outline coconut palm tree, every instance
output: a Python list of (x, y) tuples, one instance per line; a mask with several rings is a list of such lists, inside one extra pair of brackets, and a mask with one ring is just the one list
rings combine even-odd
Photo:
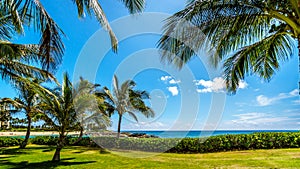
[(141, 113), (147, 117), (154, 117), (154, 112), (150, 107), (146, 106), (145, 102), (142, 100), (146, 99), (150, 99), (150, 98), (147, 92), (143, 91), (133, 90), (134, 86), (136, 85), (134, 81), (130, 80), (128, 80), (123, 83), (119, 87), (119, 83), (116, 75), (114, 75), (113, 84), (113, 94), (111, 94), (109, 90), (105, 87), (104, 90), (105, 94), (108, 101), (111, 105), (110, 107), (113, 107), (114, 111), (118, 112), (119, 117), (118, 124), (117, 137), (119, 138), (120, 134), (122, 117), (127, 113), (129, 115), (135, 120), (138, 121), (138, 119), (136, 115), (136, 111)]
[[(215, 50), (212, 59), (215, 66), (219, 63), (223, 63), (224, 76), (229, 93), (235, 93), (240, 81), (250, 74), (255, 74), (268, 81), (280, 67), (280, 62), (288, 60), (293, 54), (294, 40), (298, 42), (298, 56), (300, 60), (300, 0), (246, 0), (242, 1), (234, 0), (194, 0), (189, 2), (185, 8), (167, 19), (164, 34), (158, 44), (159, 48), (163, 50), (162, 55), (162, 59), (174, 64), (180, 68), (191, 59), (195, 52), (210, 41), (211, 49)], [(203, 37), (203, 32), (206, 37)]]
[[(57, 87), (53, 90), (42, 87), (36, 84), (32, 84), (35, 86), (41, 102), (40, 109), (44, 111), (44, 115), (43, 120), (49, 125), (53, 127), (53, 129), (59, 132), (59, 136), (56, 150), (54, 155), (52, 161), (60, 161), (60, 153), (65, 144), (65, 140), (68, 132), (78, 129), (79, 122), (81, 122), (79, 118), (84, 111), (88, 111), (88, 107), (79, 107), (80, 103), (82, 103), (85, 99), (86, 93), (84, 90), (88, 91), (87, 88), (79, 89), (82, 91), (77, 91), (74, 94), (74, 90), (76, 90), (71, 83), (69, 77), (66, 72), (63, 77), (63, 81), (62, 85)], [(97, 118), (101, 120), (100, 118), (105, 118), (104, 116), (98, 115), (101, 113), (93, 113), (94, 117), (93, 118)], [(91, 106), (91, 101), (88, 100), (89, 102), (83, 105), (87, 105)]]
[[(39, 31), (42, 35), (39, 44), (39, 54), (46, 57), (43, 60), (47, 68), (55, 68), (60, 62), (63, 54), (64, 48), (61, 37), (64, 33), (63, 32), (47, 12), (40, 1), (40, 0), (4, 0), (0, 2), (0, 9), (3, 13), (2, 17), (0, 17), (0, 25), (4, 28), (0, 28), (1, 32), (5, 37), (10, 37), (11, 32), (16, 32), (20, 34), (24, 32), (23, 26), (26, 25), (30, 26), (33, 25), (35, 30)], [(117, 39), (114, 33), (111, 28), (103, 10), (98, 0), (73, 0), (72, 2), (77, 5), (78, 17), (84, 17), (86, 13), (90, 15), (94, 15), (102, 26), (108, 31), (111, 38), (111, 43), (114, 51), (118, 50), (117, 49)], [(121, 0), (132, 15), (133, 13), (141, 12), (144, 8), (145, 0)], [(2, 23), (10, 23), (8, 25)]]
[[(20, 148), (25, 148), (28, 142), (30, 135), (31, 128), (32, 122), (32, 118), (36, 115), (43, 113), (39, 108), (39, 103), (37, 94), (32, 88), (32, 87), (21, 82), (16, 85), (16, 89), (18, 90), (19, 96), (13, 99), (9, 98), (5, 98), (1, 99), (1, 102), (5, 103), (13, 107), (19, 111), (23, 111), (26, 115), (27, 124), (27, 128), (25, 138), (23, 142), (21, 143)], [(37, 80), (33, 80), (34, 83), (37, 83)]]
[(60, 161), (60, 152), (65, 144), (65, 139), (67, 135), (67, 132), (73, 130), (77, 123), (76, 120), (76, 115), (73, 103), (72, 89), (72, 85), (67, 74), (65, 72), (63, 82), (62, 87), (58, 87), (52, 90), (37, 86), (37, 91), (39, 98), (41, 102), (40, 107), (44, 112), (45, 115), (44, 120), (47, 124), (51, 125), (54, 129), (59, 132), (59, 136), (56, 150), (52, 160), (55, 161)]
[[(10, 126), (11, 128), (13, 124), (11, 114), (18, 112), (19, 111), (13, 108), (7, 103), (2, 101), (2, 99), (0, 99), (0, 128), (6, 128)], [(11, 124), (10, 125), (7, 123), (11, 122)]]
[[(62, 62), (62, 57), (64, 53), (64, 45), (62, 41), (62, 37), (64, 33), (46, 11), (40, 0), (2, 0), (0, 3), (0, 73), (3, 79), (7, 79), (15, 81), (20, 81), (24, 77), (31, 77), (47, 79), (54, 77), (47, 72), (52, 72), (57, 69), (58, 65)], [(108, 31), (111, 38), (111, 43), (114, 51), (117, 51), (117, 39), (108, 22), (100, 4), (97, 0), (73, 0), (77, 7), (79, 17), (84, 17), (86, 12), (90, 15), (94, 15), (102, 26)], [(13, 37), (17, 35), (24, 35), (24, 26), (32, 26), (36, 32), (41, 33), (41, 37), (38, 44), (16, 44), (11, 42)], [(145, 2), (144, 0), (121, 0), (129, 10), (130, 13), (135, 13), (143, 10)], [(29, 65), (33, 63), (41, 65), (42, 69)]]
[(101, 85), (97, 84), (93, 84), (87, 80), (85, 80), (81, 77), (80, 76), (80, 80), (73, 88), (73, 102), (77, 116), (78, 123), (77, 128), (80, 132), (78, 139), (72, 144), (75, 144), (81, 140), (83, 135), (83, 131), (89, 129), (88, 124), (92, 124), (91, 123), (95, 124), (102, 129), (106, 129), (111, 124), (109, 118), (106, 114), (106, 108), (104, 105), (104, 98), (98, 97), (97, 98), (96, 93), (99, 93), (98, 87)]

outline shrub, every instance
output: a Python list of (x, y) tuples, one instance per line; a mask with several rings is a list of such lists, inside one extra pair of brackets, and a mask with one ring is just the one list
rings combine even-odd
[(25, 139), (18, 137), (0, 137), (0, 147), (16, 146), (20, 145), (23, 141)]
[[(289, 148), (296, 148), (300, 147), (300, 132), (282, 132), (278, 133), (272, 132), (266, 133), (243, 134), (235, 135), (226, 135), (214, 136), (207, 138), (185, 138), (181, 139), (175, 138), (122, 138), (118, 139), (113, 137), (103, 137), (95, 138), (91, 139), (87, 137), (84, 138), (79, 142), (75, 145), (83, 146), (100, 147), (95, 143), (98, 143), (101, 147), (109, 149), (113, 149), (136, 150), (140, 151), (161, 152), (186, 153), (207, 153), (212, 152), (231, 151), (238, 150), (261, 149)], [(39, 136), (32, 139), (31, 138), (31, 142), (35, 144), (51, 145), (55, 145), (57, 141), (57, 137), (45, 136)], [(67, 137), (66, 142), (67, 145), (72, 145), (78, 139), (75, 137)]]

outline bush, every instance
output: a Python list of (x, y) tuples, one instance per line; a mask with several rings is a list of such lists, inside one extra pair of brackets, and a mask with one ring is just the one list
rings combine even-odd
[(18, 137), (0, 137), (0, 147), (3, 147), (16, 146), (20, 145), (23, 141), (25, 139)]
[[(113, 149), (136, 150), (140, 151), (161, 152), (184, 153), (207, 153), (212, 152), (231, 151), (238, 150), (261, 149), (289, 148), (296, 148), (300, 147), (300, 132), (282, 132), (278, 133), (272, 132), (266, 133), (243, 134), (235, 135), (226, 135), (214, 136), (207, 138), (186, 138), (182, 139), (174, 138), (122, 138), (118, 139), (113, 137), (100, 137), (91, 139), (87, 137), (83, 139), (75, 145), (83, 146), (100, 147), (95, 143), (98, 143), (101, 147), (109, 149)], [(56, 145), (57, 141), (57, 137), (45, 136), (39, 136), (31, 139), (31, 143), (35, 144), (50, 145)], [(77, 139), (77, 137), (67, 137), (66, 141), (66, 145), (72, 145)]]

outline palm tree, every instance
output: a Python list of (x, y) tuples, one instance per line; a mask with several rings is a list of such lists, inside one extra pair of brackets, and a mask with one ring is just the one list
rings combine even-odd
[(38, 87), (37, 93), (41, 102), (40, 107), (44, 112), (45, 115), (44, 120), (46, 123), (51, 125), (55, 130), (59, 132), (59, 136), (56, 150), (52, 160), (55, 161), (60, 161), (60, 152), (64, 146), (66, 137), (68, 131), (70, 131), (75, 127), (76, 123), (76, 115), (73, 104), (72, 89), (72, 85), (67, 74), (65, 72), (62, 86), (58, 87), (53, 90), (47, 89), (42, 87)]
[(110, 120), (108, 116), (106, 114), (106, 108), (104, 105), (104, 98), (98, 97), (97, 98), (96, 93), (99, 93), (98, 87), (101, 85), (97, 84), (93, 84), (87, 80), (85, 80), (81, 77), (80, 76), (80, 80), (73, 88), (73, 102), (77, 115), (78, 123), (77, 128), (80, 132), (80, 134), (77, 140), (73, 144), (77, 143), (81, 140), (83, 135), (83, 131), (89, 129), (88, 124), (92, 123), (95, 124), (102, 129), (106, 129), (110, 124)]
[[(3, 79), (8, 79), (14, 81), (12, 82), (23, 80), (22, 78), (26, 77), (43, 78), (43, 79), (54, 78), (49, 72), (54, 72), (62, 61), (62, 57), (64, 53), (64, 45), (62, 41), (62, 38), (65, 34), (59, 27), (47, 12), (40, 1), (41, 0), (2, 0), (0, 4), (0, 73)], [(77, 6), (79, 18), (85, 16), (85, 12), (90, 15), (94, 14), (101, 25), (108, 31), (111, 38), (111, 43), (114, 51), (117, 51), (117, 39), (108, 22), (100, 4), (97, 0), (72, 0)], [(24, 26), (33, 26), (34, 30), (42, 34), (38, 44), (17, 44), (10, 42), (15, 35), (24, 35)], [(121, 0), (129, 10), (130, 13), (135, 13), (143, 10), (145, 2), (144, 0)], [(42, 69), (29, 65), (35, 62), (42, 67)]]
[[(39, 54), (46, 57), (42, 59), (43, 60), (47, 68), (55, 68), (60, 63), (63, 54), (64, 48), (61, 37), (64, 33), (63, 32), (47, 12), (40, 1), (40, 0), (4, 0), (0, 2), (0, 10), (4, 13), (0, 17), (0, 29), (4, 36), (10, 38), (11, 32), (16, 32), (22, 34), (24, 30), (23, 25), (29, 25), (27, 26), (33, 25), (35, 30), (39, 31), (42, 34), (39, 45)], [(72, 2), (76, 4), (79, 17), (84, 17), (86, 13), (90, 15), (94, 15), (102, 26), (108, 31), (111, 38), (111, 43), (114, 51), (118, 50), (117, 49), (117, 39), (114, 33), (111, 28), (103, 10), (98, 0), (73, 0)], [(122, 1), (131, 14), (135, 13), (140, 12), (144, 9), (145, 0), (122, 0)]]
[[(2, 101), (2, 99), (0, 99), (0, 128), (3, 128), (8, 127), (8, 122), (11, 121), (12, 117), (11, 119), (11, 114), (15, 113), (19, 110), (14, 109), (8, 104)], [(11, 125), (12, 127), (13, 122)]]
[(118, 112), (119, 118), (118, 123), (117, 138), (119, 138), (120, 134), (121, 127), (121, 123), (123, 115), (127, 113), (128, 114), (137, 121), (138, 121), (137, 117), (134, 113), (139, 112), (141, 113), (147, 117), (154, 117), (154, 111), (146, 105), (143, 99), (150, 99), (150, 98), (147, 92), (143, 91), (133, 90), (134, 86), (136, 85), (134, 81), (130, 80), (125, 81), (120, 87), (119, 83), (116, 75), (114, 75), (113, 84), (113, 94), (111, 94), (109, 90), (107, 88), (103, 88), (107, 99), (111, 105), (110, 107), (113, 107), (114, 111)]
[[(32, 121), (32, 117), (33, 119), (35, 115), (40, 114), (42, 113), (40, 109), (39, 108), (39, 103), (37, 93), (31, 88), (32, 87), (21, 82), (16, 85), (16, 89), (18, 90), (19, 94), (19, 96), (13, 99), (9, 98), (5, 98), (1, 99), (1, 102), (5, 103), (15, 108), (19, 111), (24, 111), (26, 115), (27, 124), (27, 128), (25, 138), (23, 142), (21, 143), (20, 148), (25, 148), (28, 142), (30, 135)], [(33, 80), (34, 83), (38, 83), (37, 80)]]
[[(162, 54), (162, 58), (176, 65), (180, 68), (189, 61), (196, 51), (210, 40), (211, 49), (215, 49), (212, 59), (214, 65), (223, 62), (224, 76), (228, 91), (234, 94), (239, 86), (239, 81), (244, 79), (246, 75), (255, 74), (264, 79), (269, 81), (276, 71), (279, 69), (281, 61), (286, 61), (292, 56), (294, 44), (293, 39), (298, 42), (298, 56), (300, 60), (300, 0), (268, 0), (264, 1), (260, 0), (246, 0), (242, 1), (234, 0), (214, 0), (208, 1), (192, 0), (183, 10), (176, 13), (167, 20), (165, 27), (164, 35), (160, 40), (158, 44), (159, 48), (163, 50)], [(206, 39), (202, 39), (200, 32), (206, 34)]]
[[(78, 93), (74, 93), (74, 90), (76, 90), (71, 83), (68, 75), (65, 73), (63, 77), (63, 81), (62, 85), (52, 90), (36, 85), (35, 86), (37, 89), (37, 93), (39, 94), (39, 98), (41, 102), (40, 107), (44, 112), (45, 117), (42, 118), (47, 124), (53, 127), (53, 129), (59, 132), (59, 136), (56, 150), (54, 155), (52, 161), (60, 161), (60, 153), (65, 144), (65, 140), (68, 132), (77, 129), (80, 121), (79, 117), (80, 117), (81, 110), (83, 111), (87, 109), (77, 107), (80, 101), (80, 99), (84, 100), (85, 92), (83, 91), (75, 91)], [(78, 95), (75, 98), (74, 95)], [(96, 117), (99, 118), (99, 116)]]
[[(39, 0), (28, 0), (24, 1), (20, 0), (4, 0), (0, 2), (0, 33), (1, 31), (0, 40), (1, 58), (3, 66), (5, 67), (8, 61), (14, 60), (31, 62), (37, 60), (41, 65), (43, 69), (48, 71), (55, 70), (60, 63), (63, 55), (64, 47), (62, 42), (61, 35), (63, 35), (62, 31), (50, 16), (47, 12), (42, 5)], [(42, 34), (38, 45), (30, 44), (14, 44), (10, 42), (13, 37), (17, 34), (21, 35), (24, 34), (24, 26), (29, 26), (33, 24), (34, 30), (35, 30)]]

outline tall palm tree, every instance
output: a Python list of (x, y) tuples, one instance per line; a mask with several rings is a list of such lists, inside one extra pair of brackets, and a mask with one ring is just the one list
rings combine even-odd
[[(196, 51), (209, 41), (212, 49), (216, 49), (212, 58), (214, 66), (223, 62), (224, 76), (229, 93), (235, 93), (239, 85), (240, 80), (244, 79), (246, 75), (255, 74), (268, 81), (280, 67), (280, 62), (288, 60), (293, 54), (294, 40), (298, 42), (298, 56), (300, 60), (300, 0), (283, 0), (279, 1), (275, 0), (246, 0), (242, 1), (234, 0), (191, 0), (183, 10), (176, 13), (167, 20), (165, 27), (164, 35), (160, 40), (158, 44), (159, 48), (163, 50), (162, 54), (162, 58), (176, 65), (180, 68), (189, 61)], [(206, 39), (199, 33), (200, 31), (206, 35)]]
[(150, 98), (147, 92), (143, 91), (133, 90), (134, 86), (136, 85), (134, 81), (130, 80), (128, 80), (123, 83), (119, 87), (119, 83), (116, 75), (114, 75), (113, 84), (113, 94), (111, 94), (109, 90), (106, 88), (104, 88), (104, 91), (107, 97), (106, 97), (109, 102), (115, 111), (118, 113), (119, 117), (118, 124), (117, 137), (119, 138), (120, 134), (122, 117), (127, 113), (129, 115), (137, 121), (138, 121), (138, 119), (135, 113), (139, 112), (146, 116), (147, 117), (154, 117), (154, 112), (150, 107), (146, 106), (145, 101), (144, 103), (143, 99), (150, 99)]
[[(5, 103), (15, 108), (19, 111), (24, 111), (26, 115), (27, 124), (27, 128), (25, 138), (23, 142), (21, 143), (20, 148), (25, 148), (28, 142), (30, 135), (32, 120), (32, 119), (35, 115), (40, 114), (42, 113), (40, 109), (39, 108), (39, 103), (37, 93), (33, 90), (31, 86), (25, 84), (20, 82), (21, 83), (18, 83), (16, 87), (18, 91), (19, 95), (19, 96), (13, 99), (9, 98), (5, 98), (1, 99), (1, 102)], [(34, 83), (37, 83), (37, 80), (33, 80)]]
[[(81, 103), (81, 99), (84, 100), (85, 92), (83, 91), (77, 91), (74, 94), (74, 90), (76, 90), (71, 83), (69, 77), (66, 72), (63, 77), (63, 81), (62, 85), (57, 87), (53, 90), (47, 89), (38, 85), (34, 85), (38, 94), (39, 94), (39, 98), (41, 102), (40, 107), (44, 112), (45, 117), (42, 118), (47, 124), (53, 127), (53, 129), (59, 132), (59, 136), (56, 150), (54, 155), (52, 161), (60, 161), (60, 153), (65, 144), (65, 140), (68, 132), (73, 131), (77, 129), (80, 121), (78, 118), (83, 111), (88, 108), (84, 108), (80, 109), (77, 105)], [(95, 114), (94, 118), (99, 118), (100, 115), (96, 116)], [(74, 95), (78, 95), (75, 98)], [(101, 118), (105, 118), (102, 115)], [(84, 89), (79, 89), (82, 90)]]
[[(0, 3), (0, 73), (3, 79), (18, 81), (22, 80), (22, 77), (31, 77), (47, 79), (47, 78), (53, 78), (53, 76), (47, 72), (52, 72), (57, 69), (58, 65), (62, 62), (62, 57), (64, 53), (64, 45), (62, 41), (62, 37), (64, 33), (47, 12), (40, 1), (41, 0), (2, 0)], [(108, 31), (111, 38), (111, 43), (114, 51), (117, 51), (117, 39), (109, 24), (98, 0), (72, 0), (77, 6), (79, 16), (81, 17), (85, 16), (85, 12), (96, 17), (100, 24)], [(17, 35), (24, 35), (24, 26), (33, 26), (34, 30), (42, 34), (38, 44), (16, 44), (11, 42), (12, 38)], [(144, 0), (121, 0), (129, 10), (130, 13), (135, 13), (143, 10), (145, 2)], [(30, 65), (34, 62), (40, 65), (42, 69)]]
[[(43, 60), (47, 68), (55, 68), (60, 63), (63, 54), (64, 46), (62, 42), (61, 36), (65, 34), (63, 32), (47, 12), (40, 1), (41, 0), (2, 0), (0, 3), (0, 10), (4, 13), (0, 19), (0, 26), (4, 26), (0, 29), (4, 36), (9, 37), (11, 32), (15, 32), (22, 34), (24, 30), (23, 25), (29, 25), (27, 26), (33, 25), (35, 30), (39, 31), (42, 35), (39, 44), (39, 54), (46, 57), (41, 60)], [(117, 39), (114, 33), (111, 28), (103, 10), (98, 0), (72, 0), (72, 2), (76, 4), (79, 17), (84, 17), (86, 13), (90, 15), (94, 15), (102, 26), (108, 31), (111, 38), (111, 43), (114, 51), (118, 50), (117, 49)], [(145, 0), (121, 0), (132, 15), (133, 13), (141, 12), (144, 8)], [(2, 23), (6, 23), (9, 22), (9, 25)]]

